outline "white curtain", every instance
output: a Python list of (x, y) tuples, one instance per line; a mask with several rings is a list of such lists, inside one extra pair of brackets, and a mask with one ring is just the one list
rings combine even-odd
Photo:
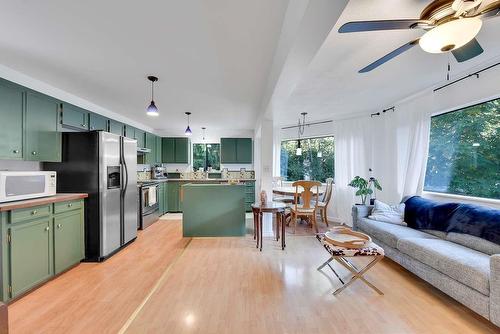
[(355, 204), (355, 191), (346, 185), (357, 175), (364, 176), (368, 175), (369, 161), (370, 123), (370, 119), (365, 117), (356, 119), (335, 122), (334, 128), (335, 142), (335, 187), (332, 197), (334, 217), (338, 219), (345, 224), (352, 225), (351, 212), (352, 205)]
[(428, 150), (430, 127), (430, 113), (425, 110), (432, 110), (428, 104), (433, 101), (419, 99), (418, 103), (412, 102), (396, 106), (395, 112), (388, 112), (377, 117), (365, 117), (335, 122), (335, 177), (336, 185), (333, 198), (333, 214), (344, 224), (352, 225), (351, 215), (352, 205), (361, 201), (354, 194), (354, 190), (346, 185), (357, 175), (366, 178), (370, 176), (369, 169), (373, 168), (373, 176), (378, 178), (384, 190), (376, 193), (376, 198), (389, 203), (398, 203), (404, 196), (409, 195), (421, 194), (424, 181)]

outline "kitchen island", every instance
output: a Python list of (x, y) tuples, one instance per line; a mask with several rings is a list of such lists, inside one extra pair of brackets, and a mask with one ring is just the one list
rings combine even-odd
[(181, 197), (183, 208), (183, 237), (210, 237), (233, 236), (245, 236), (245, 185), (241, 184), (232, 185), (227, 183), (217, 184), (188, 183), (182, 186)]

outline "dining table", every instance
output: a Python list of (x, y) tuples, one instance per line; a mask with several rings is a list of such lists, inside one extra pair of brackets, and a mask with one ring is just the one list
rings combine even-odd
[[(289, 186), (279, 186), (273, 188), (273, 194), (293, 197), (295, 196), (296, 188), (297, 187)], [(318, 195), (320, 196), (324, 194), (325, 190), (322, 186), (317, 191), (316, 187), (311, 187), (311, 191), (314, 195)], [(299, 198), (303, 190), (303, 188), (299, 186), (298, 188), (299, 192)]]

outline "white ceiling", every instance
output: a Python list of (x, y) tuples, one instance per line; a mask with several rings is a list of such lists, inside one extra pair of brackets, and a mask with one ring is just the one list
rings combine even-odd
[[(192, 112), (192, 129), (206, 126), (211, 129), (221, 128), (252, 129), (271, 65), (288, 0), (252, 0), (128, 1), (118, 0), (98, 1), (94, 0), (78, 1), (53, 0), (43, 1), (28, 0), (2, 1), (0, 5), (0, 63), (11, 68), (155, 129), (165, 130), (173, 134), (182, 132), (186, 122), (184, 111)], [(155, 100), (162, 116), (153, 119), (144, 114), (150, 99), (150, 84), (145, 77), (151, 73), (160, 78), (155, 90)]]
[[(186, 124), (184, 112), (193, 112), (191, 125), (195, 131), (205, 125), (209, 130), (226, 129), (253, 129), (256, 119), (270, 109), (278, 124), (294, 124), (300, 112), (307, 111), (309, 120), (333, 119), (383, 109), (401, 99), (444, 80), (448, 56), (427, 54), (417, 46), (369, 73), (358, 75), (358, 70), (421, 34), (417, 31), (395, 31), (340, 34), (336, 31), (345, 22), (356, 20), (415, 18), (430, 0), (351, 0), (344, 9), (345, 1), (319, 0), (226, 0), (128, 1), (0, 0), (0, 63), (165, 134), (181, 134)], [(486, 52), (472, 60), (458, 65), (451, 56), (452, 73), (457, 74), (500, 55), (500, 17), (486, 22), (477, 38)], [(151, 73), (160, 77), (154, 95), (161, 117), (153, 118), (144, 115), (150, 96), (150, 86), (145, 77)]]
[[(382, 1), (364, 0), (350, 0), (341, 16), (290, 96), (274, 114), (280, 124), (295, 124), (299, 115), (303, 111), (309, 112), (308, 119), (313, 120), (342, 118), (351, 115), (379, 111), (402, 99), (445, 80), (448, 55), (426, 53), (417, 46), (374, 70), (364, 74), (359, 74), (358, 70), (400, 46), (421, 35), (420, 31), (394, 31), (339, 34), (338, 30), (341, 25), (350, 21), (361, 20), (407, 18), (418, 18), (422, 9), (431, 1), (413, 0), (386, 0)], [(450, 54), (452, 74), (459, 74), (472, 67), (500, 55), (500, 17), (484, 22), (483, 27), (477, 38), (485, 50), (483, 54), (459, 65)]]

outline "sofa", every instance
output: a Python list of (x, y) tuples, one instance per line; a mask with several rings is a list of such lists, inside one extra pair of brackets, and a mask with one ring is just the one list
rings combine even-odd
[(496, 325), (500, 327), (500, 245), (469, 234), (429, 229), (430, 230), (415, 229), (410, 227), (373, 220), (368, 218), (374, 206), (366, 206), (356, 205), (352, 207), (353, 229), (370, 235), (375, 243), (384, 248), (386, 256), (421, 278)]

